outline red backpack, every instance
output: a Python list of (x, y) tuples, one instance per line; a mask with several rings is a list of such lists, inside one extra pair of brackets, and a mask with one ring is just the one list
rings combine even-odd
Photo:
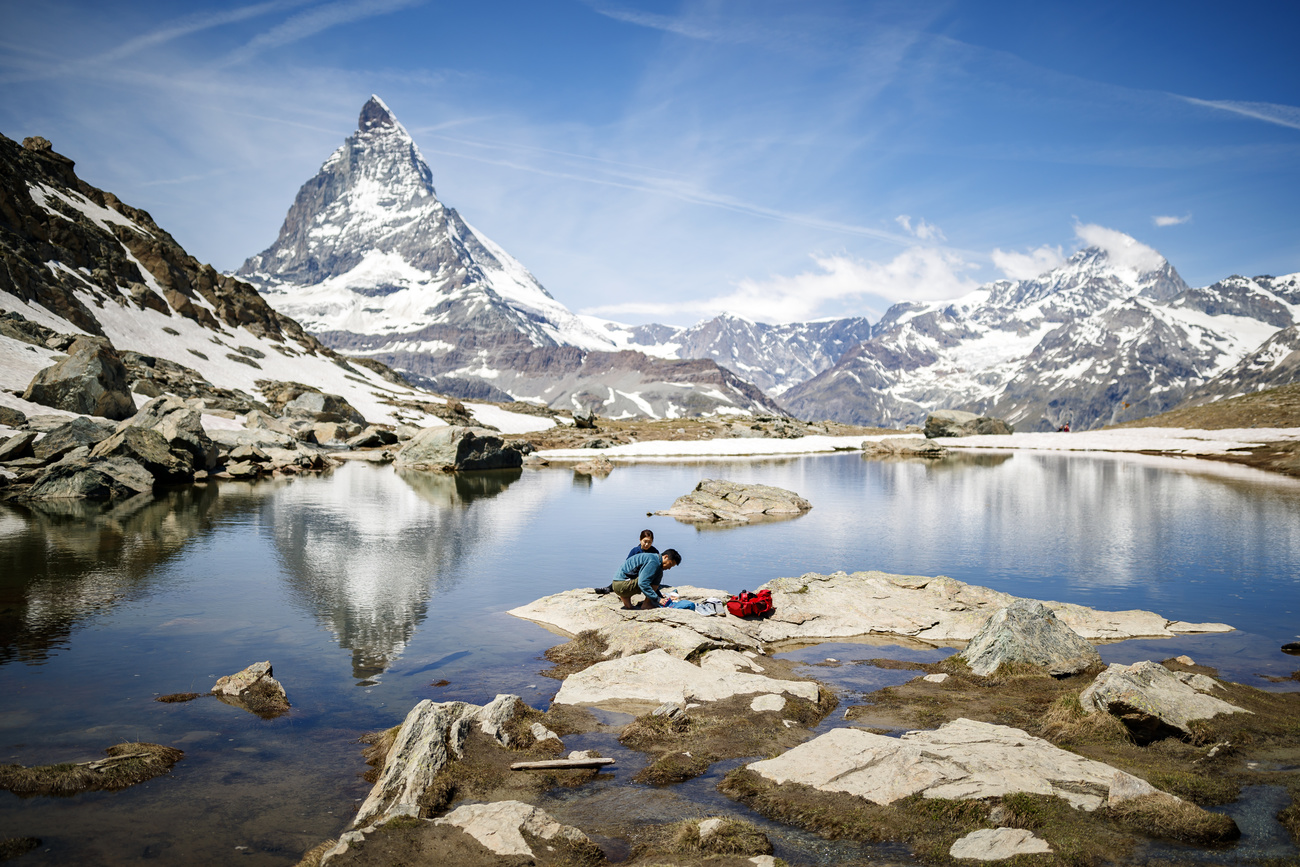
[(751, 594), (746, 590), (742, 590), (738, 596), (732, 596), (726, 604), (728, 612), (737, 617), (768, 617), (775, 611), (770, 590), (764, 589), (755, 594)]

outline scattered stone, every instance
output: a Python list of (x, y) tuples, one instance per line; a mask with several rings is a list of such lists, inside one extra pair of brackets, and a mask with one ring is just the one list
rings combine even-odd
[(1013, 828), (997, 828), (995, 829), (981, 829), (970, 833), (954, 842), (949, 852), (950, 857), (985, 861), (1004, 860), (1019, 855), (1048, 854), (1053, 851), (1045, 840), (1037, 837), (1029, 830)]
[(701, 668), (671, 656), (661, 649), (635, 656), (600, 662), (566, 678), (553, 703), (605, 707), (611, 709), (643, 707), (668, 703), (683, 705), (689, 700), (711, 702), (737, 695), (757, 693), (787, 693), (815, 702), (818, 698), (818, 686), (812, 682), (779, 680), (761, 675)]
[(862, 442), (861, 448), (865, 456), (872, 457), (900, 456), (905, 457), (917, 457), (933, 459), (941, 458), (950, 453), (948, 448), (921, 437), (888, 437), (881, 440), (866, 440)]
[(605, 456), (601, 455), (591, 460), (580, 463), (574, 466), (574, 472), (580, 474), (599, 476), (606, 476), (613, 470), (615, 465)]
[(1103, 804), (1120, 770), (1104, 763), (1086, 759), (1018, 729), (959, 718), (935, 730), (906, 732), (900, 739), (849, 728), (834, 729), (775, 758), (750, 764), (749, 769), (776, 783), (799, 783), (824, 791), (842, 792), (884, 805), (912, 795), (959, 800), (991, 798), (1019, 792), (1064, 798), (1073, 808), (1093, 811)]
[(1141, 661), (1132, 665), (1112, 664), (1078, 697), (1081, 705), (1087, 713), (1103, 711), (1119, 717), (1140, 742), (1149, 742), (1171, 736), (1184, 737), (1191, 735), (1189, 725), (1193, 720), (1209, 718), (1222, 713), (1249, 713), (1243, 709), (1197, 691), (1174, 675), (1170, 670), (1155, 662)]
[(783, 696), (769, 693), (758, 696), (751, 702), (750, 707), (752, 711), (758, 712), (773, 711), (778, 712), (784, 709), (786, 704), (786, 700)]
[(285, 422), (260, 410), (252, 410), (245, 416), (245, 427), (249, 430), (268, 430), (292, 439), (293, 433), (289, 425)]
[(256, 663), (233, 675), (225, 676), (218, 679), (211, 692), (225, 703), (243, 708), (265, 719), (276, 718), (291, 709), (283, 687), (272, 675), (272, 667), (269, 661)]
[(57, 460), (76, 449), (83, 447), (92, 447), (106, 439), (114, 430), (111, 426), (105, 427), (82, 415), (63, 424), (51, 431), (33, 444), (32, 450), (35, 457), (48, 462)]
[(35, 432), (25, 431), (10, 437), (0, 443), (0, 463), (3, 463), (23, 458), (35, 457), (32, 447), (37, 435)]
[(343, 444), (360, 433), (361, 425), (345, 421), (334, 422), (317, 422), (310, 427), (311, 435), (310, 440), (322, 445), (329, 444)]
[(1175, 661), (1188, 666), (1193, 666), (1197, 663), (1189, 656), (1185, 655), (1181, 655), (1174, 658)]
[(84, 415), (94, 415), (117, 420), (128, 418), (135, 412), (135, 405), (127, 383), (127, 373), (120, 356), (106, 338), (82, 335), (69, 348), (67, 358), (38, 372), (22, 395), (24, 400)]
[(522, 451), (517, 443), (506, 444), (501, 438), (484, 429), (458, 426), (447, 426), (423, 430), (406, 443), (397, 454), (394, 464), (397, 468), (450, 471), (519, 468), (522, 464)]
[(1000, 419), (957, 410), (938, 410), (928, 416), (925, 423), (924, 436), (928, 439), (944, 437), (958, 437), (976, 435), (1011, 435), (1015, 428)]
[(590, 840), (580, 829), (558, 823), (541, 809), (518, 801), (511, 800), (484, 804), (465, 804), (434, 822), (460, 828), (494, 853), (499, 855), (535, 857), (527, 842), (523, 834), (545, 841), (560, 839), (569, 843), (591, 844)]
[(701, 480), (692, 493), (678, 498), (670, 508), (653, 514), (671, 516), (685, 522), (704, 523), (748, 523), (757, 519), (791, 517), (802, 514), (812, 508), (812, 504), (793, 492), (772, 486), (740, 484), (724, 480)]
[(258, 446), (250, 444), (242, 444), (232, 449), (227, 456), (229, 460), (242, 461), (250, 461), (258, 463), (266, 463), (271, 460), (270, 456)]
[(1053, 676), (1067, 676), (1101, 663), (1101, 658), (1093, 646), (1064, 624), (1041, 602), (1033, 600), (1019, 600), (993, 613), (959, 656), (965, 659), (974, 673), (983, 676), (992, 675), (1003, 663), (1027, 663), (1043, 667)]
[(557, 742), (557, 744), (561, 743), (560, 739), (557, 734), (538, 722), (533, 722), (530, 728), (533, 735), (538, 742), (553, 740)]
[(940, 684), (946, 681), (949, 677), (949, 675), (945, 673), (937, 673), (923, 676), (922, 680), (933, 683)]
[(425, 429), (418, 426), (409, 424), (397, 425), (395, 432), (398, 442), (406, 442)]

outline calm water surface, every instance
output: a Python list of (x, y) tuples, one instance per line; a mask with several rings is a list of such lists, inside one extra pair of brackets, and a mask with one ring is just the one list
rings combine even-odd
[[(1172, 619), (1228, 622), (1239, 631), (1225, 635), (1103, 645), (1103, 659), (1124, 662), (1187, 653), (1232, 679), (1266, 686), (1258, 674), (1286, 675), (1298, 666), (1277, 648), (1300, 633), (1300, 483), (1240, 468), (1171, 459), (1016, 454), (959, 458), (937, 463), (870, 461), (853, 454), (760, 461), (669, 462), (620, 467), (606, 479), (589, 479), (559, 468), (453, 476), (405, 473), (352, 463), (323, 478), (201, 486), (105, 511), (77, 504), (0, 511), (0, 761), (31, 764), (89, 760), (110, 744), (137, 739), (179, 746), (187, 753), (170, 775), (118, 793), (24, 799), (0, 791), (0, 836), (37, 836), (45, 843), (22, 863), (202, 863), (293, 864), (306, 849), (342, 830), (367, 791), (357, 735), (397, 724), (419, 699), (483, 701), (505, 691), (545, 708), (559, 683), (540, 676), (542, 652), (561, 638), (503, 613), (517, 604), (564, 589), (606, 583), (643, 525), (655, 529), (658, 546), (679, 548), (684, 560), (671, 579), (736, 592), (782, 575), (864, 569), (951, 577), (1021, 595), (1115, 609), (1150, 608)], [(756, 818), (713, 791), (729, 764), (683, 786), (658, 791), (628, 782), (643, 761), (605, 735), (566, 738), (570, 750), (595, 746), (620, 759), (615, 771), (594, 785), (550, 797), (544, 805), (565, 822), (604, 829), (613, 854), (636, 824), (725, 811)], [(706, 477), (765, 483), (796, 490), (814, 503), (813, 511), (796, 520), (723, 530), (698, 530), (666, 518), (646, 518)], [(269, 658), (295, 707), (289, 715), (269, 722), (208, 698), (180, 705), (155, 703), (155, 694), (208, 690), (217, 677)], [(822, 841), (757, 820), (774, 836), (780, 856), (802, 863), (834, 864), (863, 850)], [(950, 651), (840, 644), (788, 651), (804, 662), (881, 656), (935, 660)], [(808, 672), (831, 681), (848, 701), (908, 674), (849, 666)], [(905, 859), (905, 852), (874, 850), (877, 857)]]

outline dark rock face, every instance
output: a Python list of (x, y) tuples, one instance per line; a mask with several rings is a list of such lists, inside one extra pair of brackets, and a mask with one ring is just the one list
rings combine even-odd
[(332, 422), (348, 422), (363, 426), (367, 424), (365, 418), (341, 396), (314, 391), (308, 391), (300, 394), (285, 405), (282, 415), (288, 418), (298, 418), (319, 423)]
[(24, 426), (27, 422), (27, 416), (22, 411), (4, 406), (0, 406), (0, 424), (12, 428), (19, 428)]
[(138, 427), (126, 427), (101, 442), (91, 450), (90, 457), (96, 459), (118, 456), (131, 459), (142, 466), (159, 482), (177, 482), (193, 478), (194, 468), (194, 457), (189, 451), (171, 448), (161, 434), (155, 430)]
[(523, 454), (519, 444), (507, 444), (499, 437), (482, 429), (456, 426), (425, 429), (408, 441), (397, 454), (394, 465), (400, 469), (416, 469), (450, 471), (518, 468), (522, 466)]
[(128, 386), (127, 373), (119, 355), (106, 338), (82, 337), (72, 344), (68, 358), (37, 373), (23, 395), (24, 399), (66, 411), (120, 420), (134, 414), (135, 406)]
[(1014, 428), (1007, 424), (1004, 420), (956, 410), (939, 410), (929, 415), (926, 419), (924, 429), (924, 436), (929, 439), (941, 437), (957, 437), (977, 435), (1008, 435), (1014, 432)]
[(112, 429), (99, 425), (85, 417), (79, 417), (51, 431), (33, 445), (32, 450), (35, 457), (45, 461), (55, 461), (78, 448), (94, 446), (111, 435)]
[(115, 456), (102, 460), (91, 460), (88, 449), (83, 447), (69, 454), (46, 470), (27, 493), (26, 498), (34, 500), (65, 499), (118, 500), (153, 491), (154, 477), (140, 464), (126, 457)]
[(8, 438), (0, 443), (0, 463), (18, 459), (34, 457), (33, 446), (36, 436), (36, 432), (22, 432)]
[(170, 450), (178, 450), (188, 453), (192, 458), (195, 469), (210, 470), (216, 465), (217, 449), (215, 444), (202, 427), (200, 413), (175, 397), (168, 396), (151, 400), (134, 416), (121, 424), (118, 430), (135, 427), (153, 430), (160, 434)]

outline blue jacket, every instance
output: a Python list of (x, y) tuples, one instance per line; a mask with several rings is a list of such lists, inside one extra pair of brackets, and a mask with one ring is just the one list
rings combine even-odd
[(639, 544), (633, 547), (627, 556), (630, 558), (642, 553), (659, 553), (658, 549), (652, 545), (650, 548), (643, 552)]
[(614, 580), (636, 580), (639, 589), (646, 599), (658, 600), (659, 596), (658, 589), (663, 576), (662, 556), (657, 553), (642, 552), (628, 558), (615, 576)]

